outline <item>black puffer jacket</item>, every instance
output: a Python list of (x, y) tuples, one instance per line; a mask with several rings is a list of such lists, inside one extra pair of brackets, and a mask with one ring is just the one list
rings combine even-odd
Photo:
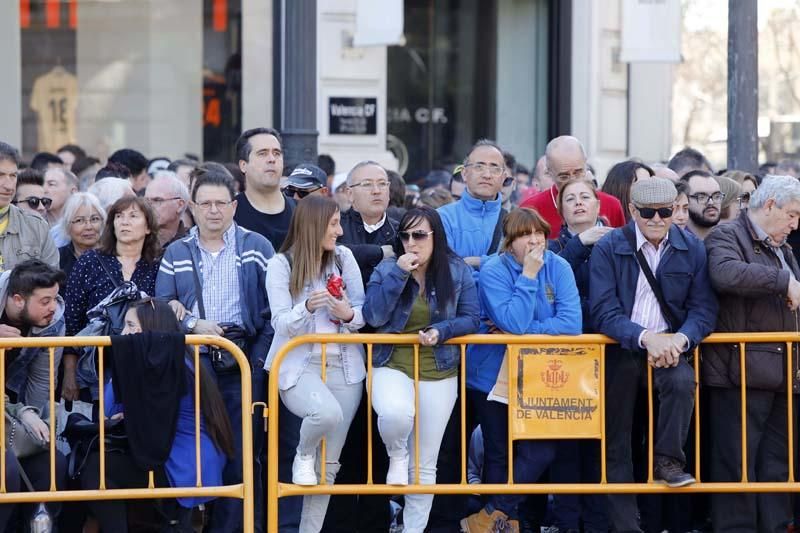
[(351, 250), (361, 271), (363, 281), (365, 288), (374, 269), (383, 259), (383, 253), (381, 246), (394, 244), (397, 232), (398, 222), (388, 217), (382, 227), (373, 233), (367, 233), (360, 213), (351, 208), (341, 215), (341, 224), (344, 234), (338, 239), (338, 243), (347, 247)]
[[(791, 273), (781, 268), (781, 262), (772, 247), (759, 240), (746, 211), (743, 211), (738, 218), (715, 228), (705, 240), (711, 282), (719, 297), (719, 311), (716, 332), (766, 332), (787, 331), (794, 332), (798, 330), (798, 314), (788, 309), (786, 301)], [(746, 348), (746, 379), (748, 388), (775, 391), (786, 390), (786, 343), (747, 343)], [(739, 346), (727, 344), (707, 344), (702, 349), (702, 380), (705, 385), (730, 388), (741, 386)], [(800, 279), (800, 269), (789, 245), (785, 245), (780, 249), (796, 279)], [(800, 363), (796, 346), (792, 362), (795, 375)]]

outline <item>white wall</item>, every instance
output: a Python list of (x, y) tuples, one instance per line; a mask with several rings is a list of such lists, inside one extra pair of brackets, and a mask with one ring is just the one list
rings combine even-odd
[(0, 2), (0, 33), (3, 37), (2, 46), (0, 46), (0, 64), (4, 65), (3, 74), (3, 81), (0, 85), (0, 102), (2, 102), (2, 120), (0, 120), (0, 141), (6, 142), (21, 150), (22, 134), (21, 46), (20, 35), (20, 14), (18, 1)]
[(258, 127), (274, 127), (273, 116), (273, 0), (242, 0), (242, 73), (242, 130)]
[(629, 73), (629, 111), (632, 119), (629, 123), (629, 139), (628, 152), (631, 156), (640, 158), (647, 162), (666, 161), (670, 158), (672, 112), (671, 107), (674, 65), (669, 63), (631, 63)]
[[(330, 154), (335, 160), (338, 172), (346, 172), (357, 162), (367, 159), (375, 160), (390, 169), (397, 169), (397, 160), (386, 149), (387, 69), (387, 48), (382, 46), (353, 48), (350, 44), (355, 30), (356, 0), (317, 0), (317, 18), (317, 125), (319, 133), (318, 152)], [(377, 135), (329, 135), (328, 97), (377, 97)]]

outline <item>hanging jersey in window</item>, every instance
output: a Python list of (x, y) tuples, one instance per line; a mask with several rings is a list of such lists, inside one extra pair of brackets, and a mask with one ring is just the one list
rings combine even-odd
[(30, 103), (30, 108), (37, 113), (38, 145), (38, 151), (45, 151), (54, 152), (62, 145), (76, 142), (76, 112), (78, 101), (78, 85), (76, 76), (67, 71), (63, 67), (57, 66), (47, 73), (39, 77), (34, 81)]

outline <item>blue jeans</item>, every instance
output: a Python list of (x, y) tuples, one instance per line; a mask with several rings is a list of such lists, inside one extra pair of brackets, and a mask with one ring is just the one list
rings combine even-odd
[[(481, 426), (484, 440), (484, 453), (483, 482), (489, 484), (508, 483), (508, 405), (486, 399), (487, 393), (471, 390), (470, 394)], [(554, 460), (556, 451), (556, 441), (548, 440), (528, 440), (516, 442), (514, 448), (514, 483), (535, 483)], [(489, 495), (487, 507), (500, 510), (515, 520), (518, 516), (518, 505), (525, 500), (526, 495)]]

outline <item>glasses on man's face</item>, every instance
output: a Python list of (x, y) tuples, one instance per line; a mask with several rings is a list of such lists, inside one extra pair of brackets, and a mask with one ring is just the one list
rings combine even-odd
[(507, 187), (511, 186), (514, 182), (514, 177), (508, 177), (504, 179), (503, 183), (503, 187)]
[(738, 196), (737, 199), (740, 209), (748, 206), (750, 199), (751, 195), (748, 191), (748, 193), (743, 193)]
[(570, 181), (575, 179), (584, 178), (586, 175), (586, 168), (579, 168), (568, 171), (563, 172), (556, 174), (556, 181), (561, 182)]
[(391, 183), (387, 180), (365, 180), (358, 183), (349, 186), (352, 189), (360, 189), (364, 191), (370, 191), (376, 188), (380, 190), (388, 189)]
[(650, 219), (654, 218), (657, 213), (661, 219), (671, 218), (673, 214), (673, 208), (671, 207), (652, 208), (646, 207), (636, 207), (641, 217), (645, 219)]
[(319, 187), (312, 189), (299, 189), (291, 187), (286, 187), (284, 190), (286, 195), (292, 198), (296, 197), (302, 199), (311, 194), (321, 189), (323, 187)]
[(87, 225), (88, 224), (92, 226), (97, 226), (102, 223), (102, 219), (99, 215), (94, 215), (90, 217), (77, 217), (71, 220), (71, 224), (77, 226)]
[(148, 201), (152, 203), (152, 204), (159, 205), (165, 202), (170, 201), (182, 199), (179, 197), (174, 197), (166, 198), (154, 197), (152, 198), (148, 198)]
[(491, 177), (498, 177), (505, 173), (506, 168), (503, 166), (499, 166), (495, 164), (489, 164), (481, 162), (477, 162), (475, 163), (468, 163), (464, 165), (464, 169), (469, 169), (473, 172), (480, 174), (488, 173)]
[(420, 241), (425, 241), (435, 232), (431, 231), (426, 232), (421, 230), (417, 230), (415, 231), (399, 231), (398, 234), (402, 242), (409, 242), (409, 240)]
[(31, 196), (26, 198), (13, 201), (12, 203), (16, 205), (24, 201), (31, 209), (38, 209), (40, 203), (45, 209), (49, 209), (52, 203), (52, 198)]
[(723, 201), (725, 197), (724, 193), (720, 192), (716, 192), (710, 195), (706, 193), (698, 193), (689, 195), (688, 197), (693, 200), (700, 204), (706, 204), (710, 202), (715, 204), (719, 204)]
[(213, 208), (218, 211), (222, 211), (233, 203), (232, 201), (225, 201), (218, 200), (214, 201), (205, 201), (194, 204), (201, 210), (204, 211), (209, 211)]

